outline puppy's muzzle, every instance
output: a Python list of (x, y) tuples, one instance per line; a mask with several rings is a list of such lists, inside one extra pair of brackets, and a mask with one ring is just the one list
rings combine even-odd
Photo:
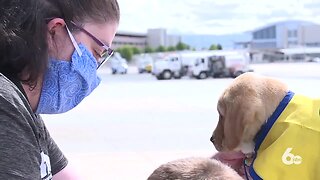
[(213, 136), (211, 136), (210, 140), (214, 145), (215, 143), (215, 137)]
[(218, 151), (221, 151), (222, 149), (222, 147), (220, 143), (219, 144), (219, 139), (216, 138), (215, 135), (212, 135), (211, 139), (210, 137), (210, 140)]

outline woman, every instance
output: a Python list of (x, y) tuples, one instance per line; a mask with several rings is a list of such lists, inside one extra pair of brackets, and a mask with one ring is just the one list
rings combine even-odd
[(0, 179), (65, 179), (80, 179), (77, 175), (67, 164), (67, 160), (63, 154), (50, 136), (39, 114), (56, 114), (66, 112), (75, 107), (98, 86), (100, 80), (95, 71), (112, 55), (113, 51), (110, 47), (118, 26), (120, 14), (117, 0), (1, 0), (0, 5), (0, 141)]

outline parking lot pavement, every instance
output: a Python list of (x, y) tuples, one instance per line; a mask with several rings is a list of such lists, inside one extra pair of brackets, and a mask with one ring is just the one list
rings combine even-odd
[(320, 78), (320, 63), (312, 62), (308, 62), (304, 63), (278, 63), (258, 64), (254, 64), (250, 65), (254, 70), (255, 72), (260, 73), (264, 75), (266, 75), (285, 78)]

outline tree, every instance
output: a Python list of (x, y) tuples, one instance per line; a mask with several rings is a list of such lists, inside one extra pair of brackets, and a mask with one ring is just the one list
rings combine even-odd
[(176, 51), (176, 47), (173, 46), (169, 46), (167, 49), (167, 51)]
[(215, 45), (217, 44), (212, 44), (209, 48), (209, 50), (222, 50), (222, 46), (219, 44)]
[(140, 54), (141, 53), (140, 49), (134, 46), (132, 48), (133, 54)]
[(189, 45), (186, 44), (182, 42), (180, 42), (176, 45), (176, 49), (181, 51), (182, 50), (190, 49)]
[(132, 59), (133, 53), (133, 48), (129, 46), (123, 46), (123, 47), (118, 49), (119, 54), (120, 53), (122, 57), (129, 61)]
[(165, 52), (166, 50), (166, 48), (164, 46), (160, 45), (156, 50), (156, 52)]
[(151, 53), (155, 51), (150, 47), (150, 46), (146, 46), (144, 50), (145, 53)]
[(114, 51), (120, 53), (122, 57), (122, 52), (123, 54), (122, 49), (123, 48), (118, 48)]
[(217, 50), (217, 45), (213, 44), (209, 47), (209, 50)]

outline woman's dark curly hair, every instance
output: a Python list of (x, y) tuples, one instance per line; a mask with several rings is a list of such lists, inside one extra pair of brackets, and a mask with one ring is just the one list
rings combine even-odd
[(81, 25), (87, 22), (94, 22), (98, 23), (109, 22), (114, 22), (118, 23), (120, 18), (120, 12), (117, 0), (0, 0), (0, 73), (18, 78), (22, 82), (35, 86), (38, 77), (46, 71), (48, 62), (47, 25), (47, 20), (53, 18), (58, 17), (64, 19), (68, 26), (72, 27), (71, 20)]

